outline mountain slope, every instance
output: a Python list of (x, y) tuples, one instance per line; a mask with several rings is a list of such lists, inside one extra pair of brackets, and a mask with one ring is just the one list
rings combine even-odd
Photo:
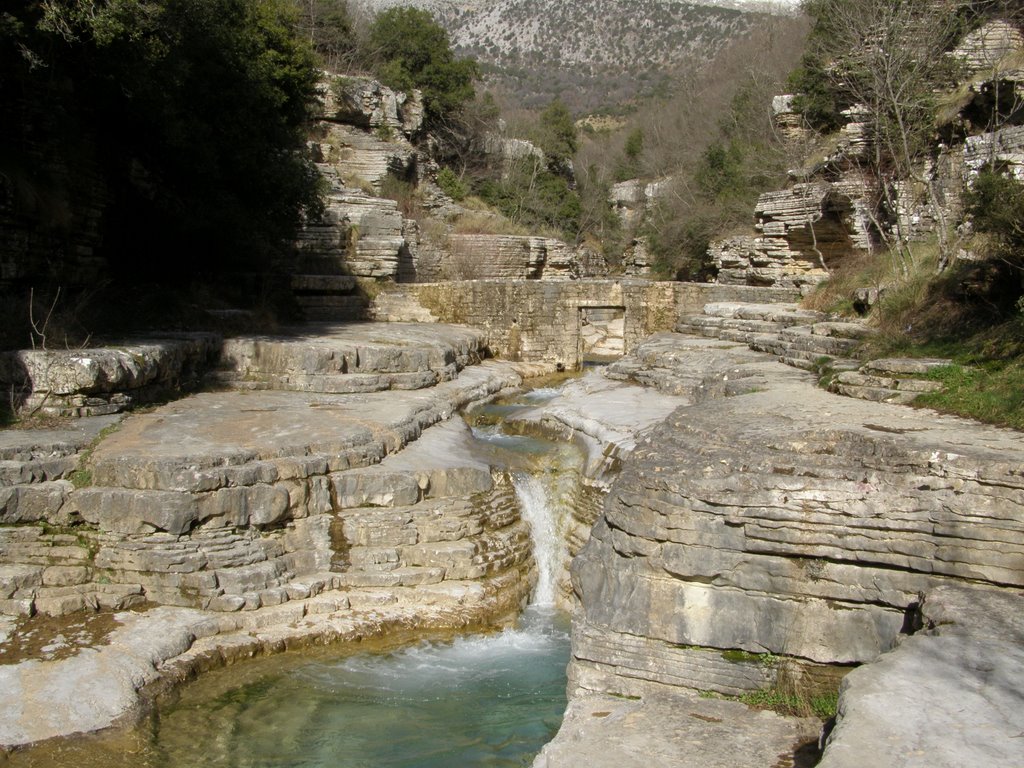
[(527, 107), (543, 104), (558, 96), (578, 113), (620, 105), (664, 88), (670, 74), (694, 61), (708, 61), (726, 41), (747, 32), (759, 19), (759, 14), (716, 5), (672, 0), (477, 0), (414, 0), (410, 3), (397, 0), (359, 0), (363, 6), (375, 11), (404, 3), (428, 9), (448, 30), (459, 53), (475, 57), (483, 66), (487, 84), (508, 93), (514, 101)]

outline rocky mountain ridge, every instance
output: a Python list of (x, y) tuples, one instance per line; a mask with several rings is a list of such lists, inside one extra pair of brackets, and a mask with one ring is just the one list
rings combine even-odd
[[(450, 34), (456, 50), (478, 60), (483, 66), (486, 84), (513, 95), (514, 100), (526, 106), (537, 106), (560, 96), (574, 111), (589, 111), (618, 104), (665, 89), (671, 72), (693, 60), (708, 61), (728, 40), (746, 33), (758, 20), (755, 10), (762, 13), (769, 4), (749, 3), (685, 2), (681, 0), (616, 0), (612, 2), (557, 0), (501, 0), (493, 3), (420, 0), (410, 5), (431, 11)], [(358, 0), (364, 8), (373, 12), (411, 3), (398, 3), (391, 0)], [(783, 11), (792, 10), (792, 5), (778, 4)]]

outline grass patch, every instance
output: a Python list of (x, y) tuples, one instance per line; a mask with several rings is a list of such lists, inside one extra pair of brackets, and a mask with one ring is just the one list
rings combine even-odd
[(824, 721), (835, 717), (838, 703), (838, 691), (817, 692), (812, 694), (782, 691), (778, 686), (745, 693), (738, 696), (724, 694), (716, 691), (706, 690), (698, 691), (698, 697), (708, 699), (737, 701), (755, 709), (772, 711), (784, 716), (803, 717), (816, 717)]
[(835, 360), (830, 356), (824, 355), (815, 359), (813, 363), (813, 369), (818, 378), (818, 385), (822, 388), (827, 390), (830, 389), (838, 373), (834, 367)]
[(452, 223), (453, 234), (476, 234), (528, 236), (534, 234), (528, 227), (512, 221), (497, 213), (491, 211), (473, 210), (456, 218)]
[(872, 357), (891, 356), (950, 358), (952, 365), (932, 370), (925, 378), (940, 382), (944, 388), (942, 392), (922, 394), (913, 405), (932, 408), (941, 412), (972, 418), (987, 423), (1024, 430), (1024, 312), (997, 323), (981, 314), (982, 310), (951, 301), (941, 285), (933, 285), (933, 290), (916, 310), (905, 309), (906, 328), (882, 334), (868, 342), (866, 350)]
[[(922, 394), (915, 404), (997, 425), (1024, 429), (1024, 300), (1020, 300), (1020, 274), (1006, 267), (1005, 260), (987, 259), (957, 263), (939, 273), (939, 248), (936, 241), (912, 243), (905, 274), (894, 256), (885, 253), (848, 262), (803, 302), (806, 307), (822, 311), (845, 312), (851, 304), (855, 289), (869, 287), (885, 288), (868, 318), (877, 332), (862, 343), (856, 355), (862, 359), (885, 357), (948, 357), (954, 364), (931, 372), (926, 378), (943, 383), (944, 392)], [(820, 382), (827, 387), (835, 373), (825, 358), (815, 362)], [(971, 248), (984, 250), (984, 241), (976, 237)]]
[(742, 694), (738, 700), (753, 708), (773, 711), (782, 715), (801, 717), (814, 716), (825, 721), (835, 716), (838, 702), (838, 692), (830, 692), (806, 697), (795, 693), (787, 693), (775, 688), (770, 688)]
[(779, 661), (778, 657), (770, 653), (753, 653), (737, 649), (729, 649), (721, 652), (721, 657), (726, 661), (733, 663), (755, 663), (765, 667), (775, 667)]
[(965, 416), (988, 423), (1013, 427), (1024, 431), (1024, 363), (1020, 358), (1007, 361), (988, 361), (981, 365), (973, 366), (955, 364), (932, 370), (925, 378), (943, 383), (944, 391), (920, 395), (914, 404), (945, 412)]
[(70, 474), (68, 479), (76, 489), (87, 487), (93, 485), (93, 474), (89, 465), (93, 453), (100, 443), (107, 437), (120, 429), (123, 422), (119, 421), (110, 425), (100, 431), (87, 447), (80, 452), (76, 469)]
[(874, 254), (862, 252), (850, 255), (834, 268), (828, 280), (818, 284), (802, 303), (805, 308), (817, 311), (851, 317), (857, 315), (853, 294), (859, 289), (866, 288), (882, 289), (894, 280), (894, 267), (888, 255)]

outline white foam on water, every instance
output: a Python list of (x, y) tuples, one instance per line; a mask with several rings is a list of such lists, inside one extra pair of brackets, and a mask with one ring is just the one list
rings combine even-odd
[(561, 562), (562, 547), (559, 534), (556, 510), (550, 500), (548, 490), (540, 478), (535, 475), (517, 472), (513, 476), (514, 485), (520, 504), (523, 518), (530, 524), (533, 543), (534, 555), (538, 570), (538, 580), (533, 596), (532, 603), (539, 606), (555, 606), (555, 585)]

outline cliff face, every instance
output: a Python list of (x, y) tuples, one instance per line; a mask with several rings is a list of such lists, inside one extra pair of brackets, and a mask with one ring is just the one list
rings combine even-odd
[(997, 18), (966, 36), (955, 49), (944, 54), (962, 74), (956, 86), (936, 96), (938, 106), (930, 147), (917, 158), (912, 167), (898, 172), (879, 160), (887, 150), (879, 148), (868, 107), (857, 103), (842, 113), (845, 123), (830, 137), (817, 136), (794, 109), (794, 95), (775, 96), (773, 110), (776, 131), (801, 166), (790, 172), (794, 182), (787, 189), (762, 193), (754, 211), (754, 235), (728, 238), (711, 244), (709, 255), (721, 283), (810, 287), (828, 278), (832, 270), (848, 258), (886, 246), (899, 247), (907, 242), (937, 239), (942, 247), (952, 252), (951, 242), (971, 229), (965, 221), (963, 198), (983, 168), (992, 167), (1024, 179), (1024, 157), (1021, 153), (1020, 99), (1024, 93), (1024, 71), (1020, 64), (1024, 49), (1024, 34), (1012, 24)]
[[(429, 154), (430, 138), (422, 135), (423, 104), (421, 94), (396, 92), (367, 77), (327, 77), (321, 85), (322, 118), (315, 128), (312, 146), (319, 170), (328, 187), (323, 214), (304, 223), (295, 244), (295, 260), (285, 270), (293, 273), (293, 289), (307, 319), (362, 319), (368, 315), (368, 303), (353, 278), (389, 283), (477, 279), (533, 280), (570, 279), (606, 272), (603, 256), (584, 246), (575, 247), (554, 238), (486, 233), (509, 225), (499, 214), (477, 212), (472, 215), (483, 220), (483, 233), (461, 234), (453, 221), (468, 212), (442, 192), (433, 179), (439, 169)], [(490, 151), (509, 158), (522, 151), (540, 154), (531, 144), (494, 136)]]
[[(657, 358), (670, 370), (701, 370), (705, 377), (691, 392), (698, 404), (678, 409), (627, 457), (590, 539), (573, 566), (573, 579), (582, 607), (574, 633), (572, 687), (634, 695), (658, 686), (674, 686), (733, 694), (775, 683), (781, 676), (815, 682), (834, 676), (833, 666), (868, 661), (894, 645), (920, 592), (962, 579), (995, 588), (1024, 586), (1024, 456), (1018, 435), (932, 414), (837, 397), (817, 389), (811, 377), (722, 342), (710, 357), (704, 343), (675, 336), (674, 350)], [(713, 378), (725, 383), (720, 397), (714, 398)], [(756, 653), (782, 657), (767, 664)]]

